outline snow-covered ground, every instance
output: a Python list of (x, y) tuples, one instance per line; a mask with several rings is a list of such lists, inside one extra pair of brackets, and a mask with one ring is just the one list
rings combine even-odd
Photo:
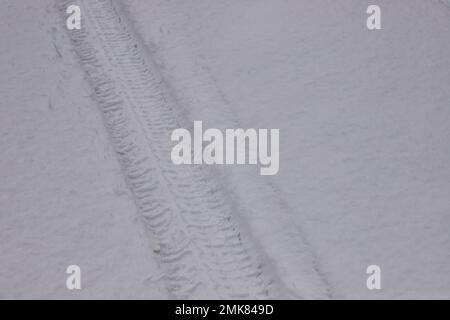
[[(59, 20), (53, 1), (2, 1), (0, 13), (0, 29), (3, 33), (0, 48), (0, 144), (2, 152), (0, 159), (0, 299), (20, 298), (165, 298), (165, 288), (154, 283), (152, 278), (159, 272), (142, 225), (138, 222), (136, 209), (108, 137), (100, 113), (69, 42)], [(73, 264), (80, 265), (82, 272), (82, 291), (69, 291), (66, 287), (66, 268)]]
[[(382, 31), (369, 31), (366, 27), (366, 7), (373, 2), (362, 0), (275, 1), (137, 0), (41, 1), (13, 0), (2, 3), (0, 26), (5, 39), (0, 46), (0, 148), (0, 298), (428, 298), (450, 298), (450, 144), (450, 42), (450, 9), (447, 2), (438, 0), (378, 1), (382, 9)], [(280, 173), (272, 177), (260, 176), (254, 167), (174, 166), (170, 160), (170, 133), (176, 127), (191, 127), (194, 120), (202, 120), (207, 128), (280, 128)], [(81, 32), (64, 29), (64, 4), (80, 3), (83, 16)], [(82, 291), (65, 289), (65, 268), (72, 263), (82, 267)], [(382, 291), (366, 289), (366, 268), (373, 263), (382, 269)]]

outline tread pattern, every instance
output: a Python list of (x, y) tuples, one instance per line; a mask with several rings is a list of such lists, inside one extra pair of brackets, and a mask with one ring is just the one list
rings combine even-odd
[(105, 120), (112, 141), (140, 212), (141, 219), (148, 231), (158, 243), (157, 252), (169, 293), (175, 298), (186, 299), (196, 298), (261, 299), (273, 298), (276, 290), (267, 272), (258, 261), (256, 253), (252, 254), (242, 240), (237, 226), (233, 219), (233, 208), (229, 203), (226, 193), (208, 171), (198, 166), (175, 166), (170, 159), (171, 148), (170, 137), (173, 130), (179, 127), (173, 99), (167, 93), (162, 82), (140, 50), (138, 42), (118, 10), (110, 0), (80, 0), (84, 15), (82, 30), (70, 32), (70, 36), (81, 63), (86, 72)]

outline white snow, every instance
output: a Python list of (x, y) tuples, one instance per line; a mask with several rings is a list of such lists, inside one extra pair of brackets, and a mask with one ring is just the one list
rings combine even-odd
[[(131, 17), (154, 56), (158, 57), (161, 69), (192, 119), (209, 119), (218, 128), (223, 118), (217, 111), (230, 112), (243, 128), (280, 128), (281, 153), (280, 172), (273, 180), (279, 195), (288, 202), (294, 222), (305, 234), (335, 298), (448, 298), (450, 293), (449, 267), (450, 263), (450, 214), (449, 110), (450, 50), (448, 36), (450, 29), (450, 10), (437, 1), (377, 1), (382, 9), (382, 31), (370, 32), (365, 28), (367, 1), (203, 1), (137, 1), (127, 1)], [(382, 292), (372, 292), (365, 287), (366, 267), (371, 264), (380, 264), (383, 273)], [(237, 178), (234, 182), (245, 190), (245, 180)], [(275, 217), (281, 212), (268, 212)]]
[[(126, 1), (82, 0), (83, 31), (75, 34), (65, 30), (60, 1), (5, 0), (0, 7), (0, 29), (4, 38), (0, 47), (0, 298), (58, 298), (69, 299), (104, 298), (343, 298), (347, 299), (450, 298), (450, 143), (450, 42), (450, 9), (446, 0), (377, 1), (382, 10), (382, 31), (369, 31), (366, 27), (366, 7), (373, 2), (362, 0), (211, 1), (203, 0), (138, 0)], [(170, 160), (170, 132), (176, 127), (189, 127), (196, 119), (213, 128), (280, 128), (280, 172), (273, 177), (261, 176), (255, 166), (175, 167)], [(66, 290), (66, 267), (74, 263), (82, 268), (82, 290)], [(371, 264), (381, 265), (382, 291), (366, 289), (366, 267)]]
[[(137, 211), (108, 138), (97, 106), (90, 96), (90, 91), (64, 32), (58, 31), (61, 21), (57, 20), (53, 1), (2, 1), (0, 19), (3, 40), (0, 49), (0, 144), (2, 152), (0, 159), (0, 299), (24, 299), (148, 298), (166, 298), (164, 286), (152, 280), (159, 272), (143, 229), (137, 218)], [(66, 267), (74, 263), (81, 267), (82, 290), (69, 291), (66, 287)]]

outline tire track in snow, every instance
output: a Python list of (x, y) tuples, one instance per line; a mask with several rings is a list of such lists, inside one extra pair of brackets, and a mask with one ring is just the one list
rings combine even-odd
[(169, 292), (176, 298), (270, 298), (276, 296), (277, 289), (265, 270), (243, 242), (233, 218), (233, 208), (226, 193), (211, 177), (207, 170), (197, 166), (174, 166), (170, 160), (171, 143), (170, 138), (171, 132), (178, 127), (177, 114), (173, 100), (166, 94), (162, 81), (142, 55), (137, 41), (123, 19), (110, 0), (80, 1), (83, 12), (83, 26), (81, 30), (69, 32), (77, 53), (90, 81), (129, 185), (133, 193), (143, 222), (150, 235), (158, 244), (158, 257), (165, 274), (164, 278)]
[[(256, 240), (251, 242), (259, 246), (258, 251), (263, 254), (264, 265), (271, 269), (271, 273), (278, 279), (284, 297), (299, 299), (333, 298), (332, 286), (322, 268), (322, 263), (302, 226), (295, 224), (292, 216), (302, 214), (302, 208), (292, 208), (283, 197), (275, 182), (269, 177), (260, 178), (255, 170), (250, 170), (237, 166), (223, 168), (215, 166), (216, 175), (220, 176), (219, 181), (228, 193), (236, 207), (241, 226), (247, 227), (251, 231), (242, 234)], [(223, 128), (242, 128), (226, 95), (221, 89), (208, 63), (197, 49), (195, 44), (191, 45), (192, 38), (191, 34), (196, 32), (196, 28), (189, 28), (188, 18), (184, 18), (186, 10), (181, 4), (161, 1), (153, 12), (150, 5), (142, 16), (136, 11), (141, 6), (124, 3), (124, 8), (135, 25), (137, 30), (145, 33), (139, 34), (151, 49), (150, 55), (162, 66), (163, 73), (172, 89), (172, 94), (178, 101), (177, 107), (181, 109), (184, 116), (189, 122), (201, 118), (208, 127)], [(158, 26), (171, 26), (175, 29), (181, 25), (185, 27), (170, 37), (170, 43), (157, 44), (161, 39), (149, 37), (145, 29), (153, 25), (156, 31)], [(147, 24), (141, 20), (149, 13), (155, 22)], [(177, 74), (172, 76), (172, 71), (163, 72), (165, 70), (177, 70)]]

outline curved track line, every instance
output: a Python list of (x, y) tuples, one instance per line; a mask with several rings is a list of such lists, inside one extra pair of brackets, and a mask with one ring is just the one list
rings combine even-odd
[(69, 32), (75, 49), (92, 85), (95, 96), (101, 109), (112, 140), (146, 228), (158, 243), (158, 256), (163, 269), (168, 290), (176, 298), (270, 298), (276, 295), (277, 289), (267, 272), (257, 260), (257, 254), (249, 251), (241, 238), (237, 227), (233, 220), (233, 213), (226, 194), (206, 170), (197, 166), (174, 166), (170, 160), (171, 143), (170, 138), (171, 132), (179, 126), (171, 104), (172, 99), (165, 94), (162, 83), (142, 56), (137, 41), (110, 0), (90, 0), (81, 2), (84, 17), (82, 30)]
[[(234, 167), (214, 167), (215, 176), (219, 176), (218, 181), (231, 197), (241, 228), (246, 228), (250, 232), (243, 232), (243, 237), (250, 238), (252, 244), (257, 244), (265, 266), (271, 269), (271, 274), (275, 275), (284, 297), (314, 299), (333, 298), (332, 287), (322, 269), (320, 257), (316, 254), (303, 228), (294, 222), (293, 215), (302, 214), (302, 208), (291, 208), (279, 191), (275, 182), (269, 177), (260, 178), (255, 170), (250, 170)], [(185, 29), (186, 34), (178, 34), (179, 42), (174, 38), (171, 45), (174, 48), (160, 48), (143, 34), (138, 33), (148, 26), (142, 25), (138, 16), (131, 15), (127, 21), (133, 21), (136, 25), (136, 35), (147, 39), (143, 48), (151, 47), (152, 51), (147, 51), (147, 55), (158, 62), (164, 69), (156, 68), (166, 79), (165, 84), (169, 85), (170, 95), (175, 97), (177, 109), (189, 121), (201, 119), (204, 113), (209, 127), (219, 128), (242, 128), (225, 94), (221, 89), (210, 67), (196, 47), (188, 42), (184, 43), (183, 39), (190, 39), (189, 33), (196, 30)], [(167, 7), (157, 9), (158, 20), (167, 20), (169, 25), (183, 14), (183, 8), (168, 2), (159, 3)], [(124, 4), (124, 15), (131, 14), (130, 9), (131, 4)], [(178, 73), (173, 76), (170, 71), (164, 73), (165, 68), (176, 69)], [(134, 30), (134, 25), (129, 27)]]

